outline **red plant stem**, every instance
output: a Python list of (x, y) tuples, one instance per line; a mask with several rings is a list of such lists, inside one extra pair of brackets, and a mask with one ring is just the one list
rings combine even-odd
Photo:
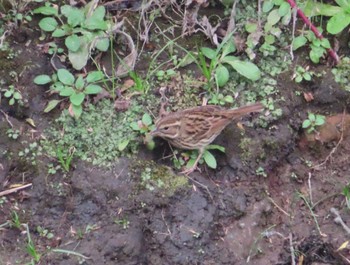
[[(300, 10), (294, 0), (287, 0), (287, 1), (290, 5), (292, 8), (296, 8), (298, 16), (302, 19), (307, 26), (309, 26), (312, 31), (313, 31), (317, 38), (322, 39), (324, 38), (322, 34), (319, 31), (311, 22), (305, 15), (302, 10)], [(336, 65), (337, 64), (339, 63), (339, 58), (336, 52), (331, 48), (327, 49), (327, 50), (330, 56), (334, 59)]]

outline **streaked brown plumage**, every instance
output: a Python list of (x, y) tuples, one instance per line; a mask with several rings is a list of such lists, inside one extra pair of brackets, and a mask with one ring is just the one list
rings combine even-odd
[(198, 162), (203, 154), (205, 147), (211, 143), (221, 132), (226, 126), (234, 120), (252, 112), (258, 112), (264, 109), (262, 103), (256, 103), (251, 105), (246, 106), (235, 109), (223, 109), (217, 106), (212, 106), (212, 105), (196, 107), (168, 114), (155, 121), (156, 129), (150, 133), (153, 136), (160, 137), (168, 141), (172, 145), (182, 149), (195, 150), (199, 150), (199, 155), (193, 167), (184, 172), (188, 174), (192, 172), (197, 166)]

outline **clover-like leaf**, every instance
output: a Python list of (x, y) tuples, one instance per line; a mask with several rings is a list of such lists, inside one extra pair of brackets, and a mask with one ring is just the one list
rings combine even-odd
[(53, 31), (57, 28), (58, 24), (58, 23), (55, 18), (50, 17), (46, 17), (46, 18), (41, 19), (39, 23), (39, 27), (43, 30), (48, 32), (52, 32)]
[(52, 80), (50, 76), (46, 75), (38, 75), (38, 77), (37, 75), (33, 81), (34, 83), (38, 85), (42, 85), (50, 83)]

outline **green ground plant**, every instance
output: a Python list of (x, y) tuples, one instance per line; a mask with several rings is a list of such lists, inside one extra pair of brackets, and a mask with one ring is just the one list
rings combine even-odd
[[(58, 146), (62, 150), (75, 150), (74, 155), (75, 158), (90, 162), (94, 165), (105, 166), (110, 166), (120, 155), (129, 156), (137, 152), (139, 144), (142, 142), (137, 132), (132, 129), (130, 124), (136, 120), (142, 115), (143, 108), (140, 104), (134, 103), (124, 112), (116, 112), (113, 107), (113, 103), (105, 99), (99, 102), (95, 105), (89, 104), (78, 120), (70, 116), (69, 112), (65, 109), (48, 130), (44, 132), (46, 139), (41, 141), (44, 151), (51, 157), (57, 157), (57, 150)], [(64, 135), (61, 134), (63, 129)]]
[(18, 105), (23, 105), (22, 96), (20, 92), (16, 89), (14, 85), (11, 85), (7, 88), (2, 88), (1, 90), (3, 93), (4, 97), (8, 99), (9, 101), (9, 105), (20, 104)]
[(59, 38), (64, 38), (66, 46), (68, 50), (68, 57), (74, 69), (79, 70), (85, 67), (90, 56), (91, 51), (95, 49), (104, 52), (108, 50), (110, 40), (107, 31), (111, 30), (113, 23), (111, 20), (105, 20), (106, 11), (104, 6), (94, 6), (94, 1), (91, 1), (82, 8), (73, 7), (69, 5), (57, 6), (47, 2), (42, 6), (33, 11), (34, 14), (41, 14), (47, 17), (40, 19), (39, 26), (43, 31), (50, 33), (52, 37)]
[(307, 134), (308, 133), (311, 133), (317, 131), (317, 127), (323, 125), (325, 122), (325, 116), (317, 114), (312, 113), (308, 113), (308, 118), (304, 120), (302, 124), (302, 128), (306, 129)]
[(340, 62), (336, 67), (331, 70), (334, 76), (334, 80), (345, 90), (349, 92), (350, 92), (350, 74), (349, 76), (350, 68), (350, 57), (343, 57)]
[[(83, 108), (82, 106), (85, 99), (88, 95), (96, 95), (102, 91), (102, 87), (97, 83), (101, 81), (104, 77), (103, 71), (90, 71), (85, 78), (83, 75), (79, 75), (76, 79), (72, 73), (65, 69), (59, 69), (55, 75), (54, 73), (51, 77), (47, 75), (39, 75), (34, 79), (34, 83), (39, 85), (43, 85), (51, 83), (50, 87), (50, 91), (58, 94), (63, 97), (69, 98), (70, 104), (70, 109), (73, 113), (75, 117), (79, 118), (83, 112)], [(51, 100), (48, 104), (44, 112), (48, 112), (55, 108), (60, 102), (60, 100)]]

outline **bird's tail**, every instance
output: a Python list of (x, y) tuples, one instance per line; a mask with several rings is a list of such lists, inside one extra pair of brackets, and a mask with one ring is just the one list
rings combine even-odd
[(263, 110), (264, 108), (263, 104), (259, 102), (249, 105), (245, 106), (230, 110), (229, 113), (232, 119), (238, 118), (247, 114), (254, 112), (259, 112)]

